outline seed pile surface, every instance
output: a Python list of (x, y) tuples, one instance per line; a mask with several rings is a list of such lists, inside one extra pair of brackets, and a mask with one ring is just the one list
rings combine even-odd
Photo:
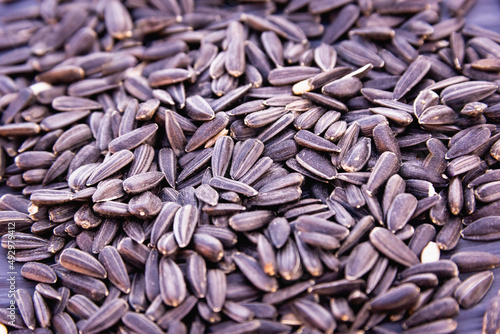
[[(17, 193), (0, 197), (0, 230), (4, 249), (15, 237), (16, 261), (23, 262), (22, 277), (37, 282), (34, 294), (19, 288), (15, 295), (18, 311), (11, 333), (112, 333), (342, 333), (364, 331), (392, 333), (380, 324), (399, 320), (405, 333), (450, 333), (456, 330), (458, 309), (475, 307), (487, 293), (494, 279), (491, 269), (500, 266), (500, 257), (486, 252), (457, 251), (449, 260), (441, 258), (463, 238), (480, 242), (500, 241), (500, 34), (467, 24), (464, 16), (475, 0), (406, 0), (291, 0), (224, 3), (218, 0), (127, 0), (69, 1), (44, 0), (0, 15), (0, 175)], [(497, 333), (500, 329), (500, 297), (495, 297), (484, 314), (483, 333)], [(0, 323), (10, 323), (5, 309), (1, 309)], [(7, 227), (14, 221), (16, 232)]]

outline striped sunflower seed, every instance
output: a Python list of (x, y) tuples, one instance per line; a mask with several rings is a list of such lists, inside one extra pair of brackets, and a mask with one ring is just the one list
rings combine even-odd
[(420, 262), (413, 252), (403, 242), (387, 229), (376, 227), (370, 233), (370, 241), (374, 247), (389, 258), (401, 264), (409, 267), (416, 264)]
[(469, 277), (459, 285), (455, 291), (454, 296), (457, 300), (460, 305), (464, 308), (469, 308), (474, 306), (482, 299), (489, 289), (494, 280), (492, 271), (485, 271)]

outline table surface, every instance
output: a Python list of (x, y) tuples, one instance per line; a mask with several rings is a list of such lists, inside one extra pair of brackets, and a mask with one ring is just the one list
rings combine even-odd
[[(494, 283), (485, 297), (478, 305), (468, 310), (461, 309), (459, 314), (456, 318), (459, 324), (456, 333), (470, 334), (481, 332), (482, 318), (490, 299), (500, 292), (500, 267), (492, 271), (495, 276)], [(500, 0), (479, 0), (469, 13), (467, 17), (467, 22), (476, 24), (484, 28), (490, 29), (500, 33)], [(448, 258), (455, 252), (460, 251), (486, 251), (500, 256), (500, 241), (487, 243), (472, 242), (464, 240), (460, 240), (459, 244), (453, 252), (443, 253), (441, 257)], [(7, 280), (10, 276), (8, 268), (6, 250), (0, 247), (0, 309), (8, 306), (10, 299), (8, 296), (9, 285)], [(16, 263), (14, 272), (17, 273), (15, 284), (16, 288), (26, 288), (33, 291), (33, 282), (28, 281), (20, 276), (20, 270), (23, 263)], [(6, 193), (8, 189), (5, 184), (0, 187), (0, 195)], [(396, 331), (402, 327), (392, 325), (387, 326)], [(469, 275), (462, 275), (459, 276), (463, 280)], [(0, 11), (2, 11), (4, 6), (0, 2)]]

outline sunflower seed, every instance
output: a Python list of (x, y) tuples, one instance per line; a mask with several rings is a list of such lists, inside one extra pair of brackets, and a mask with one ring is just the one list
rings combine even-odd
[(382, 253), (391, 259), (397, 262), (406, 266), (411, 266), (419, 263), (420, 262), (413, 252), (398, 238), (388, 230), (380, 227), (375, 227), (370, 234), (370, 241), (373, 245), (376, 248)]
[(335, 296), (341, 295), (345, 295), (357, 289), (363, 288), (365, 284), (364, 280), (360, 279), (354, 280), (340, 279), (342, 280), (337, 280), (332, 282), (322, 283), (317, 284), (309, 288), (308, 291), (313, 293)]
[(377, 261), (378, 259), (378, 253), (369, 242), (361, 243), (353, 249), (347, 261), (345, 269), (345, 274), (347, 279), (355, 280), (361, 277), (369, 271), (370, 271)]
[(447, 87), (443, 90), (441, 94), (441, 98), (442, 102), (449, 106), (454, 107), (460, 107), (470, 102), (474, 102), (482, 99), (488, 96), (493, 93), (496, 89), (496, 84), (482, 81), (476, 81), (474, 82), (466, 82), (453, 85)]
[(56, 314), (53, 319), (53, 324), (55, 328), (58, 332), (65, 333), (75, 333), (77, 332), (77, 328), (75, 323), (71, 317), (67, 313), (63, 312), (62, 313)]
[(120, 319), (127, 311), (128, 307), (126, 302), (122, 299), (118, 298), (105, 305), (101, 306), (97, 312), (95, 313), (88, 319), (80, 330), (84, 333), (97, 333), (101, 331), (105, 330), (111, 327), (120, 320)]
[(493, 254), (487, 252), (477, 251), (461, 251), (463, 252), (458, 252), (451, 257), (451, 260), (455, 262), (460, 272), (470, 272), (481, 271), (495, 268), (500, 266), (500, 258)]
[(177, 264), (168, 258), (163, 257), (160, 261), (160, 285), (161, 295), (165, 304), (171, 306), (175, 307), (182, 303), (186, 297), (186, 285), (181, 271)]
[(152, 87), (156, 87), (170, 85), (176, 83), (182, 82), (189, 79), (193, 75), (188, 70), (182, 69), (165, 69), (159, 70), (151, 73), (148, 79), (149, 85)]
[(394, 99), (398, 100), (411, 90), (427, 73), (432, 65), (423, 57), (417, 57), (417, 59), (411, 63), (396, 85), (394, 89)]
[(375, 165), (369, 179), (367, 183), (367, 191), (369, 195), (371, 195), (376, 192), (378, 188), (388, 180), (392, 175), (396, 173), (399, 168), (399, 165), (397, 157), (394, 153), (390, 152), (383, 152), (380, 156)]
[(411, 306), (415, 302), (418, 297), (420, 290), (417, 286), (412, 283), (405, 283), (393, 288), (382, 294), (378, 296), (370, 302), (369, 306), (372, 311), (377, 312), (388, 312), (388, 313), (401, 310), (402, 309), (406, 309)]
[(227, 30), (227, 36), (230, 36), (228, 43), (227, 56), (225, 62), (225, 66), (228, 73), (234, 77), (238, 77), (242, 75), (245, 71), (244, 31), (243, 25), (238, 22), (233, 21), (228, 25)]
[(274, 218), (274, 214), (270, 211), (254, 211), (246, 213), (240, 213), (235, 215), (230, 218), (229, 223), (232, 228), (237, 231), (249, 231), (257, 229), (262, 227), (266, 225)]
[(130, 283), (129, 279), (124, 262), (117, 250), (111, 246), (105, 246), (99, 254), (99, 260), (107, 270), (109, 280), (119, 289), (125, 293), (128, 293), (130, 290)]
[(460, 284), (455, 291), (454, 296), (457, 300), (460, 305), (464, 308), (469, 308), (474, 306), (482, 299), (489, 289), (493, 281), (493, 273), (489, 271), (485, 271), (471, 276)]
[(87, 253), (76, 249), (65, 249), (61, 254), (59, 260), (62, 266), (67, 269), (72, 271), (93, 277), (100, 278), (107, 278), (107, 273), (105, 269), (100, 262), (95, 259), (94, 257)]
[(116, 138), (109, 142), (108, 146), (111, 153), (115, 153), (122, 150), (130, 150), (138, 146), (149, 139), (155, 133), (158, 128), (157, 124), (152, 124), (143, 126)]
[(359, 66), (363, 66), (370, 63), (375, 67), (384, 67), (384, 61), (375, 53), (371, 50), (353, 41), (344, 41), (339, 44), (338, 51), (339, 55), (347, 61), (355, 65)]
[(218, 176), (216, 176), (209, 181), (209, 185), (215, 188), (229, 191), (233, 191), (240, 194), (250, 197), (257, 195), (259, 193), (255, 189), (241, 182)]
[(236, 253), (233, 257), (235, 263), (245, 276), (254, 286), (263, 291), (269, 292), (273, 292), (277, 290), (278, 283), (273, 277), (267, 276), (256, 260), (244, 254), (240, 253)]
[(498, 330), (499, 326), (498, 322), (499, 304), (499, 300), (498, 295), (491, 300), (489, 305), (488, 306), (483, 318), (483, 324), (482, 329), (483, 333), (493, 333)]
[(191, 289), (199, 298), (203, 298), (207, 293), (207, 272), (205, 260), (201, 256), (196, 253), (192, 253), (189, 257), (187, 261), (187, 270), (186, 277)]
[(333, 332), (336, 327), (336, 323), (330, 312), (318, 304), (306, 299), (297, 299), (291, 306), (294, 313), (302, 322), (302, 323), (321, 330), (327, 332)]
[(149, 319), (144, 315), (134, 312), (126, 312), (121, 319), (124, 324), (129, 328), (137, 332), (143, 332), (159, 334), (157, 333), (163, 333), (159, 326)]
[(450, 250), (456, 247), (460, 237), (460, 230), (462, 226), (460, 219), (458, 218), (453, 218), (448, 221), (439, 232), (436, 237), (436, 242), (441, 250)]
[(94, 170), (88, 179), (86, 184), (89, 186), (97, 183), (110, 176), (118, 171), (127, 165), (132, 161), (134, 157), (133, 153), (127, 150), (122, 150), (113, 155)]
[(335, 168), (326, 158), (312, 150), (308, 149), (304, 149), (298, 153), (296, 158), (300, 165), (319, 177), (331, 180), (335, 178), (337, 174), (337, 172)]
[(455, 263), (449, 260), (439, 260), (439, 261), (417, 264), (409, 268), (404, 270), (401, 274), (401, 278), (406, 278), (406, 277), (422, 273), (431, 273), (435, 274), (439, 278), (450, 278), (458, 276), (458, 269)]
[(54, 271), (48, 266), (42, 263), (34, 262), (28, 262), (23, 265), (21, 269), (21, 274), (24, 278), (36, 281), (42, 283), (54, 284), (57, 280), (57, 277)]
[(417, 199), (413, 195), (409, 194), (402, 193), (395, 196), (387, 212), (386, 222), (389, 229), (394, 232), (399, 230), (404, 227), (409, 220), (412, 216), (417, 206)]
[(18, 306), (21, 315), (23, 319), (25, 324), (28, 328), (33, 330), (36, 326), (35, 313), (32, 299), (29, 292), (24, 289), (17, 289), (14, 294), (15, 301)]
[(226, 278), (222, 270), (216, 269), (210, 269), (207, 273), (207, 303), (209, 307), (212, 311), (217, 313), (221, 311), (225, 301), (226, 295), (226, 289), (227, 287)]
[(213, 119), (205, 123), (197, 129), (187, 144), (185, 148), (186, 152), (190, 152), (194, 150), (202, 145), (212, 137), (218, 133), (227, 126), (229, 120), (228, 116), (224, 113), (217, 112)]

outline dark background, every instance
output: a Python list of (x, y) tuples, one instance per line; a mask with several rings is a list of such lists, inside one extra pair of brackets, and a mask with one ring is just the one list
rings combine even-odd
[[(487, 294), (480, 304), (468, 310), (460, 310), (460, 314), (456, 318), (459, 324), (457, 333), (480, 333), (482, 325), (482, 318), (490, 299), (500, 292), (500, 267), (492, 271), (495, 276), (495, 281)], [(490, 29), (500, 33), (500, 0), (479, 0), (475, 7), (471, 10), (467, 16), (467, 22), (476, 24), (484, 28)], [(9, 305), (10, 298), (8, 298), (8, 286), (7, 278), (11, 275), (7, 275), (8, 269), (6, 250), (0, 247), (0, 307), (3, 308)], [(487, 243), (479, 243), (460, 240), (458, 247), (453, 252), (465, 250), (480, 251), (487, 251), (500, 256), (500, 241)], [(33, 290), (33, 283), (22, 278), (20, 274), (21, 264), (15, 264), (15, 272), (17, 272), (16, 284), (16, 288), (26, 288)], [(0, 196), (9, 190), (8, 188), (4, 185), (0, 186)], [(449, 258), (454, 252), (443, 253), (441, 257)], [(0, 12), (10, 10), (0, 3)], [(401, 330), (401, 327), (390, 325), (390, 328), (397, 331)], [(459, 276), (463, 281), (468, 275), (462, 275)]]

